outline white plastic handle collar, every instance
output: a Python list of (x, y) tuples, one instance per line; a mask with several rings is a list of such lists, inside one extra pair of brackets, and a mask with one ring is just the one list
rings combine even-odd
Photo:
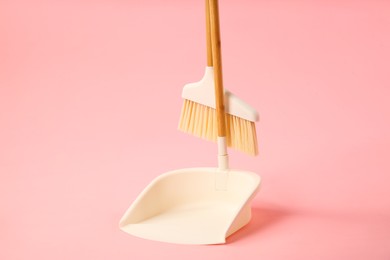
[(227, 150), (226, 137), (219, 137), (217, 138), (218, 148), (218, 168), (221, 170), (225, 170), (229, 169), (229, 163)]

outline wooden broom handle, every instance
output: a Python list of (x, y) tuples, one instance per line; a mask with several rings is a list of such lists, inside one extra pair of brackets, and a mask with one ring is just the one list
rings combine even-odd
[(221, 47), (220, 32), (219, 19), (218, 0), (209, 0), (210, 15), (211, 31), (211, 36), (212, 50), (214, 73), (215, 88), (216, 108), (217, 117), (218, 135), (220, 137), (226, 137), (226, 120), (224, 102), (224, 95), (222, 73), (222, 68)]
[(207, 66), (212, 67), (213, 65), (212, 47), (211, 38), (211, 32), (210, 15), (209, 0), (205, 0), (205, 7), (206, 25), (206, 38), (207, 56)]

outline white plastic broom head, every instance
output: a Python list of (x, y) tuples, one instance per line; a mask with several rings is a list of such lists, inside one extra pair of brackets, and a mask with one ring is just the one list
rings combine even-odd
[[(207, 140), (213, 141), (217, 141), (217, 122), (218, 120), (216, 110), (215, 91), (214, 87), (215, 81), (215, 70), (212, 66), (207, 66), (205, 72), (204, 77), (198, 82), (185, 85), (182, 92), (182, 96), (184, 100), (182, 111), (179, 123), (179, 130)], [(257, 111), (252, 107), (227, 90), (224, 90), (224, 105), (226, 117), (226, 141), (228, 146), (251, 155), (258, 155), (258, 150), (257, 139), (255, 123), (259, 118)]]
[[(194, 83), (190, 83), (185, 85), (182, 92), (182, 96), (183, 98), (215, 109), (215, 101), (214, 78), (214, 71), (213, 67), (206, 66), (205, 73), (201, 81)], [(246, 120), (253, 122), (259, 121), (259, 115), (257, 111), (251, 106), (245, 102), (229, 91), (225, 89), (225, 112), (228, 114), (233, 115)]]

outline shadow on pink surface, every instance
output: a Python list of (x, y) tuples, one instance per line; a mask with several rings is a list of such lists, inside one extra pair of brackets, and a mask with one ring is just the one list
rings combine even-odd
[(248, 238), (276, 224), (289, 216), (293, 214), (292, 212), (284, 209), (279, 208), (265, 207), (256, 207), (252, 209), (252, 218), (249, 224), (226, 239), (228, 244), (244, 239)]

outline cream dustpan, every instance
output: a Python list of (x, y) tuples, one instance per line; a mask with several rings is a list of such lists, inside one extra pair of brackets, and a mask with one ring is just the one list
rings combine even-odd
[(152, 181), (141, 193), (126, 212), (120, 221), (120, 229), (132, 235), (147, 239), (180, 244), (218, 244), (225, 243), (227, 237), (248, 223), (251, 217), (251, 208), (250, 204), (259, 189), (260, 177), (255, 173), (246, 171), (229, 169), (226, 139), (226, 128), (224, 102), (224, 93), (222, 85), (222, 75), (220, 47), (218, 8), (217, 0), (210, 0), (210, 8), (215, 84), (215, 96), (218, 131), (218, 168), (189, 168), (172, 171), (161, 175)]
[(259, 176), (255, 173), (236, 170), (221, 171), (217, 168), (188, 168), (165, 173), (154, 180), (145, 189), (134, 202), (120, 221), (120, 228), (128, 233), (142, 238), (166, 242), (184, 244), (218, 244), (225, 243), (226, 238), (249, 222), (251, 215), (250, 202), (257, 192), (260, 182)]

